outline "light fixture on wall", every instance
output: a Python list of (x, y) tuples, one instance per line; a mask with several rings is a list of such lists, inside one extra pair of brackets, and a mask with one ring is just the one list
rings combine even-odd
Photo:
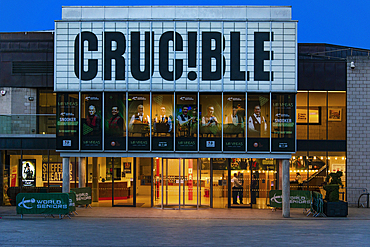
[(355, 62), (353, 60), (350, 65), (351, 69), (355, 69), (356, 65), (355, 67)]
[(1, 90), (0, 92), (2, 96), (5, 96), (7, 92), (6, 90)]

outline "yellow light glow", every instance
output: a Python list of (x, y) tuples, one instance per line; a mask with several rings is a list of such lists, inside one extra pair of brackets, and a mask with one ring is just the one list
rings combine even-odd
[(295, 160), (295, 156), (291, 157), (294, 159), (292, 160)]
[(342, 157), (342, 160), (344, 160), (344, 157)]
[(337, 157), (335, 157), (335, 160), (337, 160)]
[(321, 156), (321, 159), (323, 159), (323, 156)]
[(314, 160), (316, 160), (316, 156), (314, 156)]

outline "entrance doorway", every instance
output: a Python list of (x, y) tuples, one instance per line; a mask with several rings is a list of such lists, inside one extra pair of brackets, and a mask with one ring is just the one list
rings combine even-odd
[(154, 190), (154, 206), (164, 209), (190, 209), (209, 208), (210, 206), (211, 176), (210, 167), (200, 161), (200, 159), (162, 159), (159, 158), (155, 159), (154, 170), (155, 181)]

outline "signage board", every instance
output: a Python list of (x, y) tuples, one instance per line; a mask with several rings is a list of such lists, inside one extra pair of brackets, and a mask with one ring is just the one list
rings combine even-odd
[(19, 193), (16, 197), (16, 208), (17, 214), (60, 214), (64, 215), (69, 213), (69, 197), (67, 193)]

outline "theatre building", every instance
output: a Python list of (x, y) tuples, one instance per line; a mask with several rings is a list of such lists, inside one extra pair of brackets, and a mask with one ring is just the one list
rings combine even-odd
[[(75, 187), (92, 187), (93, 206), (123, 206), (186, 209), (211, 208), (268, 208), (268, 191), (276, 189), (285, 191), (299, 189), (295, 181), (297, 171), (302, 174), (304, 189), (320, 191), (326, 174), (339, 170), (346, 174), (347, 56), (366, 56), (368, 51), (321, 44), (297, 44), (297, 21), (291, 20), (291, 7), (249, 7), (243, 6), (203, 7), (63, 7), (61, 20), (56, 21), (54, 32), (0, 34), (0, 68), (7, 73), (1, 75), (1, 90), (0, 103), (8, 106), (1, 109), (0, 129), (1, 167), (3, 194), (1, 200), (3, 205), (13, 204), (8, 190), (16, 188), (20, 191), (33, 187), (42, 187), (50, 191), (56, 188), (65, 191)], [(347, 197), (347, 190), (343, 189), (343, 198)]]

